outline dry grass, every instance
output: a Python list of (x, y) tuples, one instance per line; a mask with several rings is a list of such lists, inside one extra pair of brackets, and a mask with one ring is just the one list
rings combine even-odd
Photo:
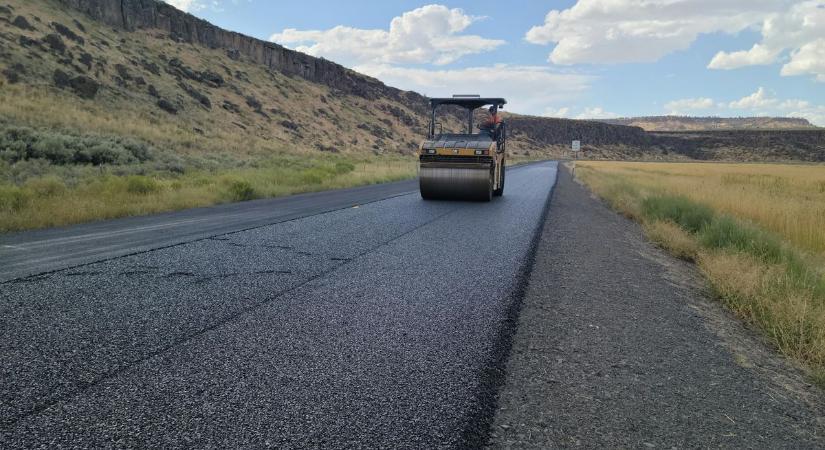
[(192, 172), (177, 176), (97, 176), (84, 178), (75, 186), (67, 186), (60, 178), (50, 175), (30, 179), (22, 186), (0, 186), (0, 232), (59, 226), (97, 220), (161, 212), (235, 201), (240, 201), (399, 180), (412, 177), (416, 174), (417, 162), (408, 157), (358, 159), (346, 157), (336, 157), (322, 160), (307, 158), (278, 158), (261, 167), (224, 170), (214, 172)]
[(762, 164), (741, 164), (577, 162), (576, 175), (614, 208), (641, 222), (651, 239), (678, 257), (695, 261), (725, 304), (744, 320), (759, 327), (780, 352), (804, 364), (817, 384), (825, 386), (825, 166)]
[[(683, 196), (721, 212), (750, 221), (765, 229), (781, 236), (799, 249), (825, 256), (825, 170), (825, 166), (817, 165), (749, 164), (668, 163), (580, 162), (577, 169), (588, 169), (598, 172), (600, 178), (614, 179), (618, 177), (632, 183), (638, 190), (662, 192)], [(599, 180), (590, 180), (588, 184), (604, 183)]]
[(681, 227), (670, 221), (656, 220), (645, 222), (644, 226), (646, 233), (652, 240), (678, 257), (690, 261), (695, 261), (699, 252), (700, 246), (695, 237), (692, 236)]

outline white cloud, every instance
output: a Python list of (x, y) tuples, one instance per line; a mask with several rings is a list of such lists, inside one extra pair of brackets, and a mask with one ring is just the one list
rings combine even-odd
[(767, 14), (785, 10), (792, 0), (578, 0), (576, 4), (565, 10), (553, 10), (548, 13), (543, 25), (533, 27), (526, 35), (527, 41), (537, 44), (557, 43), (548, 59), (555, 64), (648, 62), (654, 61), (669, 53), (688, 48), (699, 35), (714, 32), (736, 33), (762, 21)]
[(771, 115), (789, 117), (796, 117), (808, 119), (812, 123), (819, 126), (825, 126), (825, 106), (819, 105), (812, 105), (809, 101), (798, 99), (788, 99), (781, 101), (767, 92), (761, 87), (756, 92), (739, 100), (731, 102), (728, 106), (733, 109), (755, 111), (760, 115)]
[(768, 94), (763, 87), (759, 87), (754, 93), (737, 100), (731, 102), (727, 105), (732, 109), (749, 110), (762, 110), (773, 106), (777, 104), (777, 100)]
[(665, 104), (665, 107), (671, 115), (682, 115), (689, 111), (703, 110), (712, 109), (715, 105), (713, 100), (709, 98), (685, 98), (687, 99), (682, 99), (671, 101)]
[(556, 72), (547, 67), (499, 65), (488, 67), (473, 67), (460, 69), (436, 70), (400, 67), (380, 64), (356, 66), (354, 70), (377, 78), (390, 85), (408, 90), (414, 90), (429, 96), (448, 96), (459, 93), (479, 94), (483, 96), (506, 97), (509, 103), (507, 109), (526, 114), (543, 114), (547, 104), (573, 99), (589, 88), (592, 77), (585, 75)]
[(707, 66), (712, 69), (734, 69), (747, 66), (772, 64), (780, 61), (785, 53), (790, 51), (789, 59), (781, 69), (781, 74), (786, 76), (799, 75), (814, 75), (818, 81), (825, 81), (825, 3), (821, 0), (796, 1), (790, 8), (784, 8), (768, 15), (761, 21), (761, 30), (762, 40), (750, 49), (731, 52), (718, 52)]
[(450, 9), (442, 5), (426, 5), (393, 18), (388, 29), (361, 29), (343, 26), (339, 26), (326, 30), (306, 30), (286, 29), (271, 36), (269, 40), (285, 45), (294, 45), (296, 50), (315, 56), (322, 56), (345, 65), (370, 64), (432, 63), (440, 65), (451, 63), (463, 56), (490, 51), (504, 44), (501, 40), (488, 39), (475, 35), (459, 34), (481, 17), (468, 16), (460, 9)]
[(570, 118), (570, 108), (568, 107), (555, 108), (551, 107), (547, 107), (541, 115), (542, 116), (547, 117), (566, 118)]
[(620, 115), (610, 112), (606, 111), (601, 107), (589, 107), (591, 108), (585, 108), (585, 110), (574, 118), (584, 120), (589, 119), (607, 119), (616, 118)]
[(198, 0), (163, 0), (167, 3), (183, 11), (191, 11), (199, 8), (200, 6)]
[(726, 52), (718, 52), (707, 66), (711, 69), (719, 69), (726, 70), (733, 69), (745, 66), (758, 65), (765, 65), (773, 63), (779, 54), (779, 52), (765, 47), (759, 44), (755, 44), (750, 50), (745, 50), (728, 53)]
[(788, 76), (810, 74), (815, 75), (818, 81), (825, 82), (825, 37), (815, 41), (805, 44), (791, 54), (791, 60), (782, 67), (781, 74), (784, 76)]

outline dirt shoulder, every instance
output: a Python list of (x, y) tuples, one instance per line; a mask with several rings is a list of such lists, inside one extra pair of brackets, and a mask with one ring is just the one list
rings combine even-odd
[(802, 373), (766, 347), (757, 334), (745, 328), (706, 293), (703, 281), (693, 266), (675, 259), (648, 243), (638, 225), (614, 213), (593, 197), (562, 168), (537, 253), (507, 369), (507, 381), (501, 392), (490, 444), (492, 448), (613, 447), (694, 447), (825, 448), (825, 396), (806, 381)]

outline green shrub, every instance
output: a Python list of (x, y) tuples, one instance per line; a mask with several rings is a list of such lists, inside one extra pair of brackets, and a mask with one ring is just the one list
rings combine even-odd
[(231, 181), (228, 190), (230, 199), (233, 201), (248, 201), (257, 198), (257, 195), (252, 185), (248, 181), (242, 180)]
[(61, 179), (53, 175), (36, 178), (32, 178), (26, 181), (25, 187), (37, 196), (40, 197), (50, 197), (62, 194), (66, 191), (66, 185)]
[(355, 165), (349, 162), (337, 162), (335, 165), (334, 170), (336, 174), (343, 174), (351, 172), (355, 170)]
[(669, 220), (679, 225), (688, 231), (693, 233), (697, 233), (710, 223), (714, 216), (712, 209), (708, 207), (694, 202), (684, 197), (664, 195), (662, 196), (653, 196), (646, 198), (642, 201), (642, 210), (645, 217), (655, 220)]
[(151, 178), (143, 176), (136, 175), (134, 176), (130, 176), (126, 178), (126, 191), (133, 194), (145, 195), (159, 191), (161, 187), (157, 181)]
[(753, 256), (766, 263), (778, 264), (786, 261), (785, 253), (779, 240), (763, 231), (740, 224), (735, 219), (725, 216), (719, 216), (710, 222), (700, 233), (700, 240), (705, 247), (717, 249), (731, 249), (746, 253)]
[(309, 185), (319, 184), (323, 183), (324, 180), (330, 177), (330, 173), (319, 168), (310, 168), (312, 169), (307, 169), (301, 172), (301, 176), (300, 178), (302, 184), (311, 184)]
[(25, 190), (15, 186), (0, 186), (0, 211), (5, 211), (16, 212), (22, 210), (27, 206), (30, 199), (29, 193)]
[(13, 163), (33, 159), (43, 159), (57, 165), (78, 164), (130, 164), (136, 162), (144, 162), (152, 159), (152, 149), (145, 143), (117, 136), (77, 135), (56, 131), (35, 130), (24, 127), (0, 126), (0, 158)]

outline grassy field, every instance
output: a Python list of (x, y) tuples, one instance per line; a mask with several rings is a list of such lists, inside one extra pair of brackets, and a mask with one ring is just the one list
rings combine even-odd
[(762, 330), (779, 351), (804, 365), (816, 383), (825, 388), (825, 166), (764, 164), (577, 162), (575, 175), (617, 210), (642, 223), (650, 238), (679, 257), (696, 262), (722, 300), (739, 316)]
[(323, 158), (293, 155), (282, 155), (268, 159), (244, 163), (235, 168), (220, 167), (213, 170), (191, 170), (178, 174), (167, 171), (129, 174), (118, 173), (118, 167), (85, 167), (68, 173), (54, 170), (54, 166), (44, 165), (44, 175), (29, 176), (20, 184), (0, 184), (0, 232), (59, 226), (96, 220), (153, 213), (223, 203), (399, 180), (415, 176), (417, 168), (416, 161), (408, 157), (380, 157), (329, 156)]

